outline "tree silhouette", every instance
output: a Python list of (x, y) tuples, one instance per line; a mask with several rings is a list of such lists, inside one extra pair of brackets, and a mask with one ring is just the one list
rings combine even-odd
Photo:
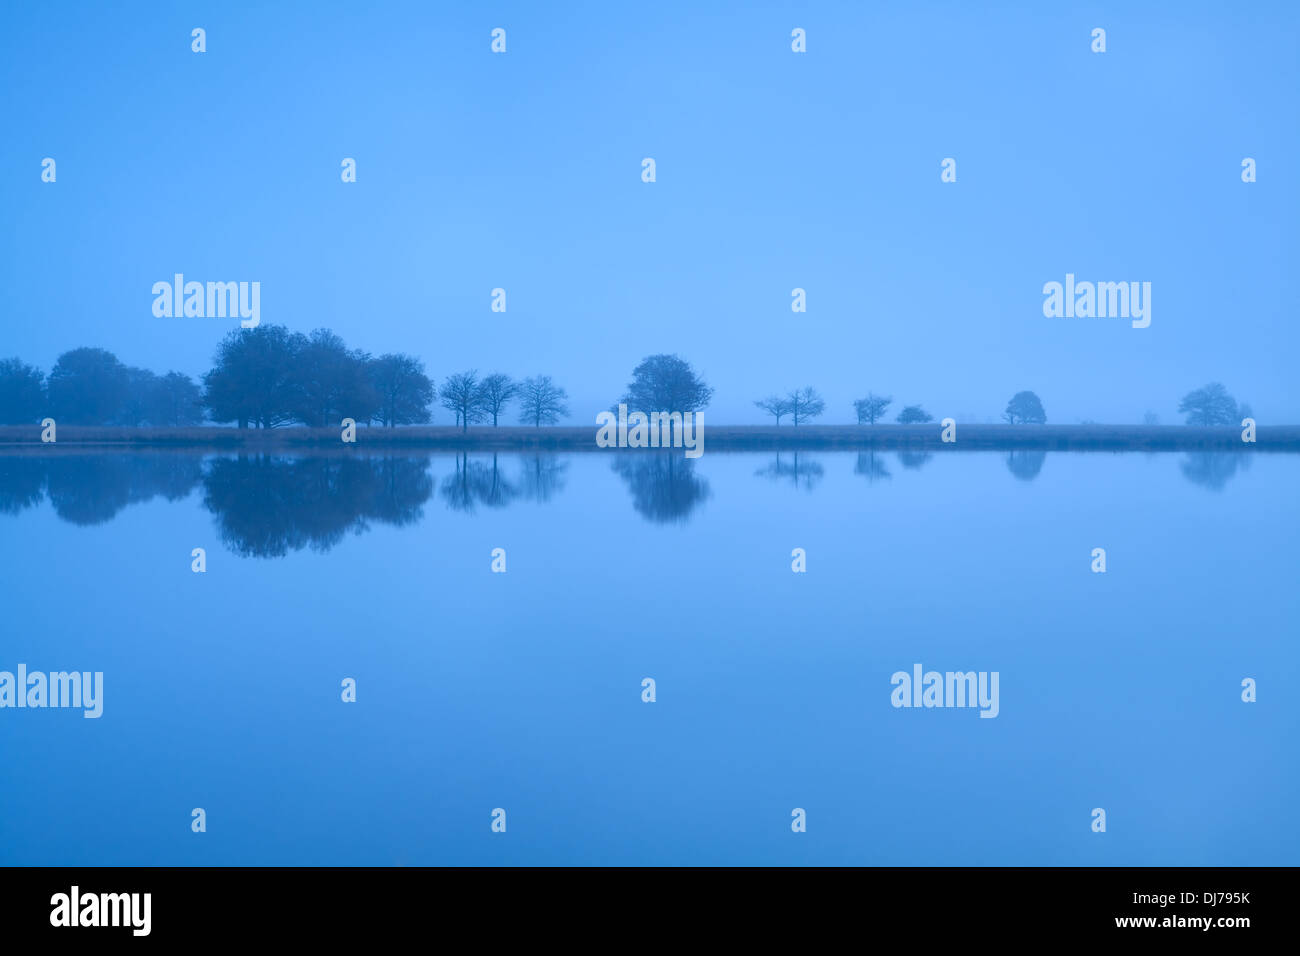
[(468, 425), (482, 420), (484, 413), (481, 403), (482, 397), (476, 371), (471, 370), (467, 372), (453, 374), (446, 379), (440, 391), (440, 400), (443, 407), (457, 415), (456, 423), (462, 427), (462, 432), (467, 431)]
[(26, 364), (16, 357), (0, 361), (0, 424), (36, 424), (46, 412), (45, 375), (37, 368)]
[(878, 419), (883, 418), (886, 409), (892, 402), (892, 396), (878, 396), (873, 393), (868, 393), (867, 397), (854, 401), (854, 407), (857, 414), (857, 423), (861, 424), (865, 423), (874, 425)]
[(51, 371), (47, 383), (47, 394), (51, 415), (58, 421), (81, 425), (104, 425), (118, 422), (128, 396), (129, 388), (128, 370), (111, 352), (97, 348), (78, 348), (62, 354)]
[(902, 409), (896, 419), (899, 424), (913, 424), (928, 423), (933, 421), (933, 416), (927, 412), (919, 405), (908, 405)]
[(810, 386), (802, 389), (797, 389), (789, 393), (786, 400), (789, 404), (789, 412), (792, 417), (794, 426), (813, 418), (820, 416), (825, 411), (825, 403), (817, 391)]
[(1181, 400), (1177, 410), (1187, 415), (1186, 424), (1198, 426), (1234, 425), (1239, 422), (1237, 403), (1221, 383), (1213, 382), (1186, 394)]
[(690, 364), (674, 355), (658, 354), (646, 358), (633, 370), (633, 378), (623, 399), (629, 411), (640, 411), (647, 414), (655, 412), (696, 412), (708, 406), (714, 391), (695, 373)]
[(370, 382), (378, 402), (373, 416), (382, 426), (391, 427), (400, 424), (424, 424), (432, 420), (430, 406), (435, 396), (435, 387), (425, 373), (423, 363), (415, 357), (398, 353), (388, 353), (370, 361), (368, 368)]
[(316, 329), (307, 337), (298, 339), (294, 364), (286, 382), (293, 399), (293, 418), (311, 427), (335, 426), (344, 418), (350, 417), (359, 422), (368, 422), (380, 405), (379, 397), (373, 386), (368, 367), (371, 358), (363, 352), (348, 349), (341, 337), (326, 329)]
[(1047, 420), (1040, 398), (1033, 391), (1022, 391), (1015, 394), (1009, 401), (1003, 415), (1005, 421), (1011, 424), (1044, 424)]
[(146, 408), (146, 415), (151, 424), (161, 427), (181, 427), (201, 424), (204, 416), (201, 390), (189, 376), (172, 370), (163, 376), (154, 378)]
[(520, 386), (520, 424), (531, 424), (539, 428), (542, 424), (553, 425), (570, 412), (566, 404), (567, 394), (564, 389), (553, 384), (550, 376), (540, 375), (524, 379)]
[(790, 413), (791, 407), (788, 399), (776, 396), (770, 396), (764, 399), (755, 401), (754, 405), (776, 418), (776, 426), (780, 425), (781, 418)]
[(511, 399), (518, 393), (520, 386), (507, 375), (500, 373), (495, 373), (485, 377), (478, 385), (478, 401), (485, 417), (489, 417), (494, 427), (498, 426), (498, 419)]
[(256, 328), (231, 331), (218, 346), (212, 369), (204, 375), (204, 403), (213, 422), (237, 422), (240, 429), (253, 425), (260, 428), (276, 427), (293, 421), (298, 403), (293, 391), (295, 379), (294, 366), (303, 336), (294, 336), (284, 326), (260, 325)]

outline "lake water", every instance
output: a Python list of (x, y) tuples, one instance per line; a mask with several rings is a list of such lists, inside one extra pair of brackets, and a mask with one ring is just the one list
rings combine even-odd
[[(77, 454), (64, 450), (36, 456), (0, 455), (0, 551), (5, 613), (0, 669), (103, 671), (103, 717), (68, 709), (0, 709), (0, 864), (1297, 864), (1300, 725), (1300, 590), (1296, 586), (1300, 455), (898, 452), (709, 453), (694, 462), (653, 452), (241, 458), (176, 452)], [(977, 708), (894, 708), (892, 674), (932, 669), (999, 673), (998, 716), (986, 720)], [(206, 548), (206, 573), (193, 573), (191, 550)], [(192, 809), (206, 810), (206, 833), (191, 832)], [(1256, 679), (1258, 702), (1242, 702), (1243, 679)], [(343, 679), (356, 680), (357, 702), (341, 701)], [(1093, 548), (1106, 549), (1106, 573), (1093, 573)], [(1106, 810), (1106, 833), (1092, 832), (1093, 808)], [(805, 549), (806, 573), (792, 572), (792, 549)], [(506, 810), (506, 833), (492, 832), (493, 809)], [(806, 833), (791, 832), (794, 809), (806, 811)], [(506, 573), (493, 573), (493, 549), (505, 549)], [(655, 680), (656, 701), (642, 702), (642, 679)]]

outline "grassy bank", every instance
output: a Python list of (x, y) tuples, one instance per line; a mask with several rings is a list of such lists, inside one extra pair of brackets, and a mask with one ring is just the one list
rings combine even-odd
[[(1242, 442), (1240, 427), (1112, 425), (957, 425), (957, 443), (942, 443), (939, 424), (915, 425), (709, 426), (703, 428), (704, 451), (786, 449), (926, 448), (955, 450), (1028, 448), (1046, 450), (1300, 450), (1300, 426), (1260, 426), (1254, 446)], [(262, 430), (213, 427), (179, 428), (59, 426), (57, 430), (58, 447), (181, 447), (286, 451), (298, 448), (343, 447), (340, 429), (283, 428)], [(453, 426), (381, 428), (357, 427), (355, 445), (375, 448), (597, 451), (594, 425), (582, 427), (471, 427), (466, 433)], [(0, 448), (41, 448), (41, 428), (34, 426), (0, 426)]]

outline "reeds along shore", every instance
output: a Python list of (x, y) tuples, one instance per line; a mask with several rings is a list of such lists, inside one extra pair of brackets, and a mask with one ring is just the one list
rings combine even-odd
[[(956, 424), (956, 442), (943, 442), (939, 423), (920, 425), (703, 426), (703, 447), (706, 451), (802, 448), (930, 448), (941, 450), (1013, 449), (1142, 451), (1191, 449), (1300, 451), (1300, 425), (1258, 426), (1254, 443), (1243, 441), (1240, 426), (1018, 425)], [(313, 447), (392, 447), (500, 450), (657, 451), (661, 449), (598, 449), (595, 425), (574, 427), (472, 426), (466, 432), (455, 426), (356, 427), (354, 444), (343, 445), (341, 428), (288, 427), (267, 429), (220, 427), (168, 428), (58, 425), (55, 443), (42, 442), (41, 426), (0, 426), (0, 450), (108, 446), (153, 446), (272, 450)]]

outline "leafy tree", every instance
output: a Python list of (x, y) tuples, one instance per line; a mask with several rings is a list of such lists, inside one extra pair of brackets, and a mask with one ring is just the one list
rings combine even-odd
[(892, 402), (892, 396), (879, 396), (869, 392), (866, 398), (857, 400), (853, 403), (857, 416), (858, 424), (866, 423), (874, 425), (878, 419), (883, 418), (886, 409)]
[(203, 420), (202, 394), (198, 386), (189, 376), (172, 370), (162, 377), (155, 377), (147, 406), (147, 417), (151, 424), (161, 427), (183, 427), (201, 424)]
[(134, 367), (125, 367), (127, 386), (126, 393), (120, 409), (114, 419), (114, 423), (131, 427), (138, 427), (148, 422), (152, 424), (150, 416), (150, 407), (159, 378), (152, 371)]
[(1011, 424), (1044, 424), (1046, 420), (1045, 411), (1038, 396), (1033, 391), (1022, 391), (1015, 394), (1009, 401), (1004, 412), (1004, 419)]
[(494, 427), (498, 426), (498, 418), (511, 399), (515, 397), (519, 390), (519, 385), (508, 376), (500, 372), (485, 377), (479, 384), (479, 404), (485, 417), (490, 417)]
[(1223, 425), (1233, 425), (1238, 423), (1237, 403), (1222, 384), (1215, 382), (1189, 392), (1181, 400), (1177, 410), (1187, 415), (1186, 424), (1200, 426)]
[(233, 330), (219, 344), (212, 369), (204, 375), (204, 403), (213, 422), (238, 422), (239, 427), (275, 427), (292, 421), (299, 404), (294, 393), (295, 383), (294, 367), (304, 337), (290, 333), (284, 326), (260, 325), (252, 329)]
[(623, 400), (629, 411), (654, 412), (696, 412), (708, 406), (714, 391), (695, 373), (690, 364), (675, 355), (659, 354), (647, 357), (634, 369), (632, 381)]
[(388, 353), (370, 361), (368, 367), (370, 382), (378, 402), (373, 418), (389, 428), (399, 424), (421, 424), (429, 422), (432, 417), (430, 406), (435, 397), (435, 386), (425, 373), (423, 363), (415, 357), (398, 353)]
[(896, 419), (899, 424), (909, 424), (928, 423), (933, 421), (933, 416), (927, 412), (919, 405), (908, 405), (902, 409)]
[(482, 420), (484, 413), (481, 403), (482, 399), (476, 370), (450, 375), (445, 381), (440, 391), (440, 400), (443, 407), (457, 415), (457, 424), (461, 426), (463, 431), (467, 431), (468, 425)]
[(795, 426), (810, 419), (822, 415), (825, 409), (825, 402), (812, 386), (790, 392), (786, 399), (790, 406), (789, 411)]
[(338, 424), (346, 416), (358, 421), (369, 421), (379, 405), (379, 398), (372, 385), (368, 370), (369, 356), (363, 352), (348, 349), (341, 337), (326, 329), (317, 329), (304, 339), (300, 338), (296, 352), (296, 359), (288, 381), (294, 404), (294, 418), (313, 428)]
[(85, 425), (101, 425), (115, 423), (122, 412), (128, 395), (129, 381), (128, 369), (110, 352), (97, 348), (78, 348), (65, 353), (59, 357), (48, 378), (47, 391), (51, 414), (57, 421)]
[(788, 399), (775, 396), (753, 402), (756, 406), (775, 417), (777, 426), (779, 426), (781, 418), (791, 412), (791, 407)]
[(567, 394), (564, 389), (553, 384), (551, 376), (539, 376), (524, 379), (520, 387), (520, 422), (524, 424), (532, 424), (537, 427), (554, 424), (570, 412), (566, 404)]
[(17, 358), (0, 360), (0, 424), (34, 424), (40, 421), (44, 414), (46, 406), (45, 385), (45, 376), (37, 367), (27, 365)]

